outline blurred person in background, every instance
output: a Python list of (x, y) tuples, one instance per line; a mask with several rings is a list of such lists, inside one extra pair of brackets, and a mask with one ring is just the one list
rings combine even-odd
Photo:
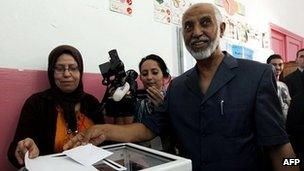
[(282, 107), (284, 119), (286, 121), (287, 114), (291, 99), (287, 85), (283, 82), (279, 80), (282, 80), (280, 79), (284, 68), (284, 63), (282, 57), (278, 54), (274, 54), (270, 56), (269, 57), (267, 60), (267, 64), (269, 64), (273, 65), (275, 70), (274, 71), (277, 83), (277, 93)]

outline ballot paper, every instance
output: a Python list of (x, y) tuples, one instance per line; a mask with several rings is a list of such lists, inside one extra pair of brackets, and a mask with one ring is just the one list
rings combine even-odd
[(30, 171), (42, 171), (40, 170), (49, 171), (59, 170), (70, 171), (97, 171), (97, 169), (91, 165), (111, 155), (113, 153), (111, 152), (95, 146), (91, 144), (86, 144), (88, 145), (78, 147), (64, 152), (45, 156), (40, 156), (34, 159), (29, 159), (29, 156), (28, 151), (25, 155), (25, 167)]
[(87, 145), (77, 147), (63, 152), (63, 154), (64, 154), (78, 162), (85, 166), (93, 165), (95, 163), (109, 156), (114, 153), (111, 152), (95, 146), (91, 144), (87, 144)]

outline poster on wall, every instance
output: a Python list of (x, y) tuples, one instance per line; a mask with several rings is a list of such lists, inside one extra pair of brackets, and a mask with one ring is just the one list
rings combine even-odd
[(242, 58), (243, 56), (243, 46), (236, 45), (232, 45), (232, 55), (237, 58)]
[(158, 22), (160, 22), (166, 24), (170, 24), (172, 21), (172, 17), (170, 5), (170, 1), (168, 0), (154, 0), (154, 20)]
[(235, 57), (237, 58), (241, 58), (251, 60), (253, 60), (254, 50), (250, 49), (250, 48), (239, 45), (228, 45), (230, 49), (229, 48), (230, 52), (228, 51), (230, 53)]
[(224, 35), (226, 38), (238, 41), (240, 43), (245, 43), (246, 45), (258, 48), (269, 48), (269, 33), (261, 31), (250, 25), (246, 22), (239, 20), (237, 20), (226, 15), (223, 15), (223, 20), (226, 24), (226, 29)]
[(253, 59), (253, 55), (254, 51), (251, 49), (244, 47), (244, 59), (254, 60)]
[(115, 12), (123, 14), (129, 16), (131, 16), (133, 12), (132, 3), (133, 0), (110, 0), (110, 10)]
[(219, 6), (224, 8), (229, 15), (233, 15), (237, 13), (238, 14), (244, 16), (246, 15), (246, 8), (244, 4), (240, 2), (233, 0), (214, 0), (214, 3)]
[(191, 6), (191, 2), (190, 4), (189, 0), (171, 0), (171, 5), (172, 19), (172, 23), (176, 25), (181, 26), (181, 24), (182, 16), (184, 12), (187, 8)]

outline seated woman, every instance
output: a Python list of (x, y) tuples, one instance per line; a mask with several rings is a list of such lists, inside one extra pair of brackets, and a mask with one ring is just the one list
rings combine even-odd
[(48, 77), (50, 85), (50, 88), (44, 91), (34, 94), (27, 99), (22, 109), (14, 139), (9, 148), (8, 153), (8, 157), (11, 163), (16, 167), (21, 167), (24, 163), (24, 156), (27, 150), (29, 153), (29, 157), (33, 158), (39, 155), (44, 155), (54, 153), (61, 152), (64, 144), (79, 131), (82, 131), (90, 127), (95, 123), (104, 123), (102, 115), (98, 113), (99, 101), (93, 96), (84, 92), (82, 80), (83, 70), (83, 61), (80, 52), (74, 47), (67, 45), (57, 46), (49, 55), (48, 64)]
[[(165, 84), (165, 80), (170, 81), (171, 77), (169, 73), (166, 65), (162, 58), (156, 55), (152, 54), (142, 59), (139, 64), (140, 78), (143, 84), (144, 88), (148, 94), (146, 97), (137, 100), (136, 102), (134, 116), (134, 122), (141, 123), (144, 118), (152, 114), (154, 108), (163, 103), (164, 99), (164, 95), (166, 90)], [(151, 140), (151, 141), (139, 143), (142, 145), (150, 147), (154, 149), (168, 151), (170, 147), (168, 137), (166, 136), (161, 138), (159, 136)]]

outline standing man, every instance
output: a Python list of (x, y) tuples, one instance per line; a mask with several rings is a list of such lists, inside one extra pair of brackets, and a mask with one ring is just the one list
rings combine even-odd
[(288, 110), (290, 103), (291, 99), (287, 85), (284, 82), (280, 81), (281, 75), (284, 69), (284, 62), (282, 58), (279, 54), (273, 54), (272, 56), (271, 54), (267, 60), (267, 64), (269, 64), (273, 65), (276, 79), (277, 83), (277, 94), (279, 98), (283, 112), (284, 117), (284, 121), (286, 121)]
[(200, 3), (192, 6), (186, 11), (183, 17), (183, 36), (188, 50), (197, 61), (196, 66), (172, 81), (166, 94), (164, 104), (156, 108), (154, 114), (147, 117), (142, 124), (132, 124), (123, 126), (115, 125), (97, 125), (93, 128), (79, 134), (64, 147), (66, 149), (79, 144), (83, 141), (98, 144), (105, 140), (132, 142), (148, 140), (170, 128), (178, 140), (180, 155), (191, 159), (194, 171), (216, 171), (228, 170), (235, 171), (262, 170), (261, 148), (265, 147), (272, 160), (273, 165), (276, 170), (299, 169), (295, 167), (289, 167), (282, 166), (283, 158), (294, 158), (293, 151), (283, 127), (282, 113), (279, 101), (277, 97), (275, 79), (271, 67), (265, 64), (233, 58), (229, 53), (220, 51), (219, 40), (223, 35), (225, 28), (220, 12), (214, 5), (206, 3)]
[(287, 84), (292, 100), (295, 95), (301, 93), (299, 92), (304, 92), (304, 71), (303, 73), (304, 67), (304, 49), (301, 49), (297, 52), (296, 56), (297, 54), (296, 62), (298, 67), (297, 70), (286, 76), (286, 77), (284, 80), (284, 82)]

